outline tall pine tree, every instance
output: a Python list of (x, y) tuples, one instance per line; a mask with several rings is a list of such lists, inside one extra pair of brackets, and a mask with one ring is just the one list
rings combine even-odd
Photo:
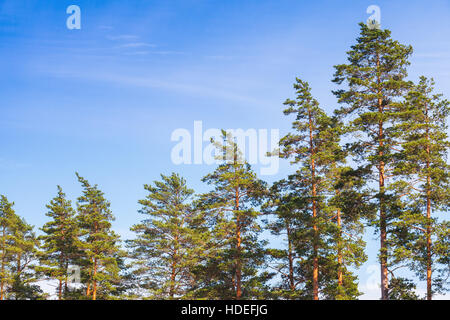
[(381, 270), (381, 299), (388, 299), (388, 258), (390, 254), (387, 242), (389, 222), (398, 215), (395, 205), (391, 205), (391, 201), (395, 202), (395, 198), (389, 193), (388, 179), (395, 167), (393, 156), (399, 146), (398, 138), (396, 134), (396, 124), (401, 112), (401, 104), (402, 98), (410, 87), (410, 82), (406, 81), (407, 73), (408, 59), (412, 51), (412, 47), (403, 45), (391, 38), (390, 30), (371, 29), (361, 22), (361, 32), (356, 44), (352, 46), (348, 53), (348, 63), (335, 66), (336, 70), (334, 82), (341, 85), (345, 84), (345, 87), (334, 92), (339, 102), (345, 105), (337, 112), (340, 116), (349, 118), (349, 127), (354, 134), (352, 147), (357, 156), (356, 161), (365, 166), (369, 165), (374, 171), (378, 185), (378, 191), (375, 196), (378, 201), (379, 216), (374, 221), (380, 235), (380, 251), (379, 255)]
[(76, 173), (78, 180), (81, 184), (83, 189), (83, 195), (78, 198), (77, 207), (78, 212), (77, 221), (81, 239), (79, 243), (82, 254), (77, 261), (80, 265), (82, 269), (82, 279), (85, 285), (85, 296), (89, 299), (96, 300), (97, 298), (106, 299), (112, 295), (120, 280), (120, 270), (119, 265), (120, 259), (123, 255), (119, 245), (119, 237), (111, 228), (111, 222), (115, 219), (110, 209), (110, 203), (106, 200), (102, 191), (98, 189), (97, 185), (92, 185), (85, 179)]
[(258, 219), (260, 213), (257, 208), (266, 192), (266, 184), (259, 179), (245, 160), (232, 135), (222, 130), (223, 141), (213, 141), (219, 153), (218, 159), (223, 160), (216, 170), (204, 177), (203, 181), (214, 187), (211, 192), (201, 195), (197, 204), (199, 209), (206, 213), (210, 219), (213, 237), (212, 242), (214, 254), (210, 256), (207, 262), (198, 271), (197, 279), (201, 280), (196, 291), (198, 297), (213, 299), (246, 299), (260, 297), (266, 293), (265, 283), (269, 275), (259, 269), (264, 265), (265, 251), (263, 247), (265, 243), (257, 238), (261, 230)]
[(57, 295), (59, 300), (63, 299), (68, 290), (68, 284), (69, 276), (68, 271), (69, 267), (74, 261), (78, 254), (78, 231), (75, 214), (75, 210), (72, 207), (71, 202), (67, 199), (61, 187), (57, 185), (57, 196), (53, 198), (47, 206), (48, 211), (45, 215), (52, 219), (40, 229), (45, 233), (38, 238), (42, 241), (40, 257), (40, 266), (36, 269), (48, 278), (58, 280)]
[[(289, 219), (295, 222), (293, 242), (296, 252), (300, 260), (298, 270), (302, 273), (298, 277), (304, 279), (303, 290), (303, 297), (318, 300), (320, 292), (324, 298), (343, 299), (356, 298), (359, 294), (357, 288), (356, 279), (345, 266), (344, 261), (349, 264), (359, 265), (365, 258), (363, 251), (364, 244), (356, 233), (361, 230), (361, 226), (357, 227), (359, 218), (358, 214), (361, 210), (350, 210), (337, 202), (336, 188), (340, 162), (344, 161), (345, 155), (339, 144), (341, 125), (335, 118), (330, 117), (319, 107), (319, 103), (312, 97), (308, 83), (297, 78), (294, 88), (297, 95), (294, 100), (289, 99), (284, 103), (289, 107), (283, 112), (287, 115), (295, 114), (296, 118), (292, 125), (294, 131), (281, 139), (280, 144), (282, 148), (280, 154), (282, 158), (291, 159), (291, 163), (300, 165), (295, 174), (291, 175), (285, 183), (288, 187), (285, 194), (288, 198)], [(343, 237), (343, 229), (350, 232), (357, 238), (354, 242), (351, 237)], [(345, 225), (341, 220), (345, 210)], [(351, 246), (352, 250), (342, 250)], [(346, 188), (351, 191), (355, 188)]]
[(9, 202), (5, 195), (1, 195), (0, 202), (0, 239), (1, 243), (0, 252), (1, 256), (0, 277), (0, 300), (6, 299), (7, 295), (7, 288), (13, 283), (14, 277), (10, 269), (9, 265), (13, 257), (13, 253), (12, 240), (14, 236), (13, 229), (14, 224), (16, 219), (15, 214), (13, 207), (14, 204)]
[(135, 225), (130, 229), (137, 234), (137, 238), (126, 242), (131, 250), (131, 258), (133, 258), (134, 274), (138, 282), (138, 287), (148, 290), (146, 294), (149, 298), (163, 299), (168, 298), (173, 299), (186, 297), (194, 282), (193, 270), (202, 260), (208, 237), (208, 230), (201, 212), (194, 209), (191, 202), (195, 191), (187, 187), (186, 180), (177, 174), (173, 173), (169, 176), (161, 175), (161, 181), (155, 181), (153, 185), (143, 185), (148, 194), (145, 199), (138, 201), (142, 208), (138, 211), (146, 217), (141, 223)]
[(32, 299), (39, 299), (43, 296), (42, 291), (38, 286), (33, 284), (37, 280), (34, 268), (35, 268), (34, 261), (35, 261), (38, 247), (38, 241), (33, 230), (33, 226), (29, 225), (25, 220), (17, 215), (13, 208), (14, 203), (10, 203), (6, 197), (2, 195), (0, 197), (0, 256), (1, 261), (0, 272), (0, 300), (9, 299), (19, 300)]
[(448, 221), (438, 219), (440, 210), (447, 211), (450, 203), (450, 167), (446, 161), (450, 145), (446, 131), (447, 127), (446, 121), (450, 111), (450, 102), (443, 99), (441, 94), (434, 93), (434, 81), (422, 76), (419, 83), (410, 90), (407, 95), (402, 116), (403, 122), (399, 129), (400, 134), (403, 140), (402, 147), (402, 152), (397, 155), (399, 163), (396, 173), (404, 178), (396, 184), (400, 193), (408, 196), (409, 202), (408, 206), (397, 223), (398, 227), (407, 231), (398, 244), (397, 255), (399, 260), (410, 260), (412, 268), (417, 274), (421, 280), (425, 280), (427, 285), (426, 299), (431, 300), (434, 293), (443, 291), (446, 285), (445, 280), (449, 272), (449, 261), (448, 254), (450, 247), (450, 234)]

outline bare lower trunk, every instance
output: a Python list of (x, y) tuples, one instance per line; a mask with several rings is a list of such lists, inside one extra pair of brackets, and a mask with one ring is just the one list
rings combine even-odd
[(237, 250), (238, 258), (236, 264), (236, 300), (240, 300), (242, 295), (241, 282), (241, 263), (240, 259), (241, 245), (241, 234), (240, 227), (238, 227), (237, 234)]
[[(384, 179), (385, 173), (384, 162), (380, 160), (379, 165), (379, 178), (380, 210), (379, 216), (380, 230), (380, 250), (381, 292), (381, 300), (388, 300), (388, 280), (387, 257), (387, 246), (386, 242), (387, 236), (386, 220), (385, 203), (384, 198), (385, 190), (385, 186)], [(383, 142), (380, 138), (380, 156), (383, 156), (383, 151), (381, 151), (383, 147)], [(381, 123), (380, 126), (380, 134), (382, 135), (383, 128)]]
[[(430, 197), (431, 181), (430, 173), (428, 171), (430, 167), (430, 161), (428, 157), (426, 164), (427, 170), (427, 201), (426, 205), (427, 213), (426, 211), (427, 223), (426, 232), (427, 254), (427, 260), (426, 264), (427, 270), (427, 300), (432, 300), (432, 254), (431, 225), (431, 201)], [(429, 141), (428, 116), (428, 108), (426, 112), (427, 125), (426, 134), (427, 141)], [(430, 154), (430, 146), (428, 142), (426, 150), (429, 157)]]
[(427, 246), (427, 300), (432, 300), (432, 264), (431, 247), (432, 243), (431, 242), (431, 230), (430, 221), (429, 223), (431, 216), (431, 208), (430, 199), (428, 196), (427, 201), (427, 228), (426, 230), (427, 234), (426, 238)]
[(339, 233), (338, 238), (339, 236), (338, 245), (338, 285), (340, 289), (343, 285), (343, 272), (342, 268), (343, 262), (342, 252), (341, 245), (342, 245), (341, 240), (342, 236), (341, 227), (341, 213), (339, 209), (337, 211), (337, 223), (339, 231)]
[(2, 276), (1, 274), (0, 293), (0, 300), (4, 300), (4, 292), (5, 278), (4, 280), (5, 274), (4, 275), (5, 269), (5, 262), (6, 242), (6, 238), (5, 227), (3, 227), (2, 234), (3, 232), (2, 243), (2, 257), (1, 270)]
[(92, 300), (96, 300), (97, 294), (97, 280), (96, 278), (98, 265), (97, 267), (97, 259), (95, 259), (94, 262), (94, 266), (93, 281), (93, 285)]
[[(170, 298), (173, 299), (175, 294), (175, 286), (176, 274), (177, 254), (177, 249), (176, 247), (173, 251), (172, 258), (173, 259), (171, 265), (170, 285), (169, 294)], [(178, 236), (176, 236), (175, 239), (176, 245), (178, 245)]]
[(89, 279), (87, 285), (86, 292), (86, 296), (89, 297), (91, 293), (91, 279), (92, 271), (90, 268), (89, 273)]
[(241, 263), (241, 229), (239, 215), (239, 191), (236, 187), (235, 202), (237, 213), (236, 224), (237, 248), (236, 246), (237, 251), (236, 268), (236, 300), (240, 300), (242, 295), (241, 282), (242, 271), (241, 268), (242, 268)]
[(288, 240), (288, 250), (289, 270), (289, 286), (291, 290), (292, 291), (296, 290), (295, 289), (294, 272), (293, 259), (292, 245), (291, 232), (289, 223), (286, 223), (287, 236)]
[(58, 295), (58, 299), (61, 300), (62, 300), (62, 292), (63, 284), (62, 279), (59, 279)]

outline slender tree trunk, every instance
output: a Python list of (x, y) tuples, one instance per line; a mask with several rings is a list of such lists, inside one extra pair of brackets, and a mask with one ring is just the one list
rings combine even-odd
[(97, 258), (94, 259), (94, 264), (93, 281), (93, 295), (92, 300), (96, 300), (97, 292), (97, 282), (96, 278), (98, 265), (97, 260)]
[[(175, 286), (176, 274), (177, 254), (177, 248), (174, 248), (172, 259), (171, 268), (170, 284), (169, 295), (171, 299), (173, 299), (175, 294)], [(176, 236), (175, 239), (175, 244), (177, 247), (178, 243), (178, 236)]]
[[(86, 295), (88, 298), (91, 294), (91, 290), (92, 274), (93, 274), (92, 269), (89, 269), (89, 274), (87, 275), (89, 275), (86, 291)], [(91, 262), (93, 262), (92, 259)]]
[(432, 262), (431, 245), (432, 247), (431, 238), (431, 227), (430, 223), (431, 217), (431, 206), (429, 194), (429, 190), (426, 192), (428, 193), (427, 198), (427, 227), (426, 231), (427, 253), (427, 300), (432, 300)]
[(62, 300), (62, 292), (63, 284), (62, 279), (59, 279), (58, 295), (58, 299), (61, 300)]
[[(67, 267), (64, 272), (64, 268), (65, 265), (64, 260), (64, 254), (65, 253), (61, 252), (59, 260), (59, 265), (60, 271), (62, 268), (65, 275), (66, 273), (67, 275)], [(62, 300), (62, 292), (63, 284), (63, 280), (60, 276), (59, 281), (58, 299), (61, 300)], [(63, 239), (64, 241), (64, 238)]]
[(240, 223), (239, 202), (239, 192), (238, 187), (236, 187), (235, 196), (235, 202), (237, 214), (236, 221), (236, 225), (237, 247), (237, 251), (236, 272), (236, 300), (240, 300), (242, 295), (241, 282), (241, 228)]
[(170, 298), (172, 299), (174, 298), (175, 284), (176, 271), (175, 267), (175, 263), (173, 260), (171, 267), (170, 285), (169, 294)]
[[(67, 272), (64, 278), (64, 296), (67, 297), (67, 294), (69, 287), (67, 283), (68, 279), (67, 274)], [(67, 266), (66, 270), (70, 267), (68, 266)]]
[(289, 285), (292, 292), (295, 291), (294, 271), (292, 245), (291, 232), (289, 222), (287, 222), (286, 225), (288, 244), (288, 251), (289, 271)]
[(316, 198), (317, 194), (315, 176), (315, 161), (314, 159), (315, 153), (313, 141), (313, 137), (312, 118), (310, 110), (309, 113), (309, 128), (310, 148), (311, 164), (312, 196), (312, 214), (314, 222), (313, 223), (314, 236), (313, 247), (313, 300), (319, 300), (319, 286), (318, 275), (319, 271), (318, 260), (318, 247), (317, 243), (318, 237), (318, 228), (315, 220), (317, 216), (317, 209)]
[(426, 119), (427, 123), (426, 132), (427, 146), (426, 150), (428, 158), (426, 162), (427, 174), (426, 209), (427, 224), (426, 231), (427, 255), (426, 267), (427, 269), (427, 300), (432, 300), (432, 254), (431, 249), (432, 251), (431, 230), (431, 200), (430, 196), (431, 190), (431, 179), (429, 171), (430, 165), (430, 151), (429, 136), (428, 113), (428, 109), (426, 109)]
[(337, 211), (337, 223), (339, 232), (338, 239), (338, 286), (340, 289), (343, 285), (343, 272), (342, 267), (343, 263), (342, 250), (341, 245), (342, 247), (342, 240), (341, 221), (341, 212), (339, 208)]
[[(96, 256), (93, 260), (92, 287), (92, 300), (96, 300), (97, 294), (97, 281), (96, 277), (98, 268), (98, 260)], [(94, 233), (97, 234), (99, 230), (99, 227), (97, 222), (95, 223), (94, 224)], [(94, 252), (97, 257), (98, 254), (97, 249), (95, 249)]]
[(64, 281), (64, 290), (65, 296), (67, 296), (68, 288), (68, 282), (67, 275)]
[[(385, 206), (385, 166), (384, 161), (380, 160), (379, 163), (379, 193), (380, 197), (379, 201), (380, 205), (379, 224), (380, 222), (380, 254), (381, 276), (381, 300), (388, 300), (388, 280), (387, 257), (387, 246), (386, 242), (387, 236), (386, 217)], [(379, 156), (382, 157), (383, 155), (383, 124), (380, 120), (379, 129)]]
[[(385, 164), (383, 160), (384, 152), (384, 141), (383, 120), (379, 120), (378, 127), (378, 144), (379, 148), (378, 153), (379, 159), (378, 163), (379, 179), (379, 206), (380, 204), (379, 213), (380, 239), (380, 260), (381, 282), (381, 300), (388, 300), (388, 282), (387, 255), (387, 245), (386, 241), (387, 237), (386, 219), (385, 202)], [(381, 117), (384, 113), (383, 104), (383, 100), (380, 96), (378, 99), (378, 112)], [(380, 59), (377, 53), (376, 60), (378, 74), (379, 74), (380, 63)], [(381, 87), (381, 81), (380, 76), (377, 74), (377, 84)], [(381, 95), (381, 89), (378, 88), (378, 95)]]
[(5, 240), (6, 238), (5, 227), (3, 227), (2, 230), (3, 235), (2, 236), (2, 254), (1, 271), (1, 275), (0, 294), (0, 300), (4, 300), (4, 294), (5, 276), (5, 267), (6, 261), (5, 263), (6, 249), (6, 244)]

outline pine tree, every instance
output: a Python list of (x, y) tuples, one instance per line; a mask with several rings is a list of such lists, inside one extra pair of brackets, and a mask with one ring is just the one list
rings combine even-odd
[(288, 99), (283, 103), (288, 107), (284, 111), (285, 115), (295, 114), (296, 118), (292, 125), (294, 132), (288, 134), (280, 140), (281, 149), (280, 154), (281, 158), (291, 159), (291, 164), (301, 164), (300, 168), (289, 179), (291, 186), (291, 190), (295, 195), (298, 206), (296, 215), (302, 222), (297, 232), (297, 250), (302, 258), (302, 272), (306, 272), (305, 276), (308, 280), (306, 284), (310, 297), (315, 300), (319, 300), (319, 266), (321, 258), (329, 254), (322, 254), (329, 249), (326, 236), (330, 226), (326, 214), (325, 195), (326, 185), (324, 171), (332, 158), (329, 152), (336, 146), (336, 139), (323, 139), (321, 135), (329, 125), (330, 118), (320, 108), (318, 102), (312, 97), (308, 83), (297, 78), (294, 86), (297, 96), (295, 100)]
[(266, 272), (259, 272), (264, 263), (265, 251), (263, 247), (266, 243), (259, 240), (258, 236), (261, 230), (258, 220), (260, 213), (256, 208), (261, 202), (266, 192), (266, 186), (264, 182), (258, 179), (248, 163), (244, 159), (232, 135), (222, 130), (223, 141), (212, 141), (220, 154), (216, 157), (223, 161), (214, 172), (205, 176), (202, 180), (215, 188), (211, 192), (201, 195), (197, 203), (198, 209), (206, 213), (210, 219), (212, 227), (212, 253), (207, 262), (198, 271), (197, 279), (201, 281), (196, 289), (197, 297), (213, 299), (246, 299), (260, 297), (266, 293), (265, 283), (269, 276)]
[(327, 297), (331, 299), (344, 300), (355, 299), (361, 294), (358, 289), (357, 277), (351, 272), (350, 268), (356, 268), (366, 261), (367, 257), (364, 251), (365, 243), (362, 239), (364, 228), (362, 222), (363, 218), (371, 215), (374, 211), (375, 207), (369, 202), (370, 196), (369, 192), (364, 189), (364, 184), (367, 173), (363, 170), (355, 170), (345, 165), (345, 159), (341, 157), (339, 163), (333, 163), (329, 171), (330, 187), (330, 198), (328, 202), (329, 209), (332, 213), (332, 220), (336, 222), (331, 230), (332, 234), (331, 239), (332, 245), (335, 249), (330, 261), (337, 262), (335, 269), (330, 262), (330, 267), (331, 274), (337, 269), (337, 283), (331, 282), (329, 287), (325, 291)]
[(1, 194), (0, 203), (0, 224), (1, 232), (0, 236), (1, 244), (1, 262), (0, 277), (1, 281), (0, 286), (0, 300), (6, 299), (6, 293), (7, 289), (13, 282), (14, 277), (10, 270), (9, 265), (12, 259), (13, 255), (12, 240), (13, 236), (13, 227), (15, 220), (15, 213), (13, 209), (14, 203), (9, 203), (7, 197)]
[[(359, 234), (362, 230), (359, 218), (362, 209), (360, 205), (351, 206), (349, 202), (340, 201), (344, 195), (339, 195), (339, 188), (345, 185), (345, 194), (351, 193), (360, 198), (359, 185), (356, 178), (344, 180), (344, 173), (350, 171), (341, 165), (345, 162), (346, 154), (339, 145), (342, 125), (336, 118), (329, 117), (319, 106), (318, 102), (312, 97), (308, 83), (297, 78), (294, 86), (297, 96), (295, 100), (288, 99), (284, 104), (289, 107), (283, 112), (287, 115), (294, 114), (296, 118), (292, 125), (293, 131), (280, 140), (281, 149), (280, 157), (290, 159), (292, 164), (300, 164), (295, 174), (290, 175), (286, 181), (282, 182), (284, 193), (275, 207), (279, 214), (285, 210), (281, 217), (285, 224), (287, 217), (291, 225), (292, 243), (299, 262), (297, 278), (303, 280), (301, 297), (318, 300), (320, 292), (324, 298), (339, 299), (354, 299), (360, 294), (357, 288), (356, 277), (352, 275), (346, 265), (359, 266), (366, 258), (363, 251), (364, 245)], [(291, 275), (290, 285), (292, 288), (293, 280)], [(289, 272), (293, 272), (292, 265)]]
[(418, 300), (419, 298), (417, 294), (415, 293), (416, 289), (416, 285), (412, 281), (405, 278), (399, 277), (393, 277), (390, 281), (388, 294), (389, 296), (389, 300)]
[(274, 298), (283, 299), (299, 299), (303, 297), (304, 293), (301, 286), (308, 281), (302, 276), (299, 267), (302, 257), (299, 256), (296, 247), (296, 234), (301, 222), (298, 216), (298, 207), (302, 207), (295, 201), (298, 200), (293, 192), (290, 192), (290, 184), (285, 179), (274, 183), (269, 191), (268, 198), (263, 207), (264, 213), (270, 217), (266, 219), (266, 228), (276, 237), (284, 237), (286, 245), (281, 248), (270, 248), (268, 251), (269, 267), (276, 271), (276, 273), (280, 275), (281, 281), (276, 285), (272, 294)]
[[(434, 87), (434, 81), (422, 76), (419, 83), (410, 90), (407, 95), (402, 116), (403, 122), (399, 129), (403, 141), (402, 146), (402, 152), (397, 155), (399, 163), (396, 172), (404, 178), (396, 184), (400, 193), (408, 196), (409, 202), (407, 209), (403, 213), (397, 225), (399, 229), (408, 231), (398, 244), (397, 255), (398, 260), (408, 259), (412, 261), (411, 266), (421, 280), (425, 280), (427, 284), (427, 291), (426, 298), (431, 301), (433, 293), (444, 291), (445, 279), (449, 271), (449, 261), (448, 254), (450, 247), (450, 234), (448, 221), (439, 221), (438, 216), (433, 216), (432, 211), (448, 210), (450, 201), (450, 167), (445, 160), (450, 146), (446, 132), (447, 127), (446, 120), (450, 111), (450, 102), (442, 99), (442, 95), (433, 93)], [(435, 274), (434, 280), (431, 274)]]
[(37, 281), (34, 262), (37, 258), (39, 242), (33, 230), (33, 226), (28, 224), (23, 218), (16, 216), (15, 223), (13, 227), (14, 235), (12, 245), (14, 256), (12, 266), (12, 272), (14, 275), (14, 281), (10, 290), (11, 299), (20, 300), (33, 300), (40, 299), (44, 296), (41, 288), (33, 283)]
[(388, 258), (390, 254), (387, 242), (389, 221), (396, 217), (398, 213), (390, 203), (392, 199), (397, 199), (388, 192), (389, 186), (388, 179), (394, 169), (393, 156), (399, 143), (395, 128), (401, 112), (401, 104), (402, 98), (411, 85), (406, 79), (407, 73), (406, 68), (409, 64), (408, 58), (412, 52), (412, 47), (403, 45), (391, 38), (390, 30), (371, 29), (361, 22), (361, 32), (356, 44), (352, 46), (348, 53), (348, 64), (337, 65), (335, 75), (334, 82), (338, 84), (347, 84), (345, 88), (334, 92), (338, 99), (339, 103), (346, 104), (336, 113), (343, 117), (350, 117), (349, 127), (354, 134), (352, 147), (358, 156), (357, 161), (369, 166), (376, 171), (378, 183), (378, 191), (376, 195), (378, 202), (379, 216), (374, 222), (380, 233), (381, 299), (388, 299)]
[(39, 299), (42, 295), (42, 290), (37, 286), (32, 284), (36, 281), (33, 262), (36, 257), (38, 242), (33, 230), (33, 226), (27, 224), (25, 220), (18, 216), (13, 209), (14, 203), (10, 203), (6, 197), (1, 194), (0, 205), (0, 239), (1, 245), (0, 249), (1, 255), (1, 264), (0, 275), (1, 279), (0, 288), (0, 300), (9, 299)]
[(83, 188), (83, 195), (78, 198), (77, 208), (78, 212), (77, 218), (77, 222), (80, 233), (81, 240), (79, 244), (82, 254), (78, 261), (82, 269), (82, 275), (86, 288), (85, 296), (90, 299), (96, 300), (98, 296), (104, 300), (114, 293), (115, 287), (119, 284), (120, 276), (119, 260), (123, 255), (119, 245), (119, 237), (111, 228), (111, 221), (115, 220), (110, 209), (110, 204), (105, 198), (103, 192), (98, 189), (97, 185), (91, 186), (88, 181), (76, 173), (76, 175)]
[(173, 299), (186, 297), (193, 282), (192, 269), (201, 262), (208, 237), (208, 230), (201, 212), (194, 209), (191, 202), (195, 190), (187, 188), (186, 180), (177, 174), (173, 173), (169, 176), (161, 175), (161, 181), (155, 181), (154, 186), (145, 184), (144, 187), (148, 194), (145, 199), (138, 201), (142, 208), (138, 211), (146, 217), (142, 222), (133, 226), (131, 230), (137, 234), (136, 239), (127, 241), (128, 246), (131, 250), (131, 256), (134, 260), (134, 274), (138, 282), (138, 287), (150, 290), (150, 297), (159, 299), (168, 298)]
[(68, 271), (69, 265), (73, 263), (77, 255), (77, 249), (78, 233), (75, 216), (75, 211), (72, 207), (71, 202), (67, 199), (61, 187), (57, 186), (58, 192), (57, 196), (53, 198), (47, 206), (48, 211), (45, 215), (52, 219), (44, 225), (41, 229), (45, 234), (38, 238), (43, 242), (41, 246), (40, 261), (40, 266), (36, 269), (48, 278), (58, 280), (58, 286), (57, 291), (58, 299), (61, 300), (68, 291), (68, 280), (69, 276)]

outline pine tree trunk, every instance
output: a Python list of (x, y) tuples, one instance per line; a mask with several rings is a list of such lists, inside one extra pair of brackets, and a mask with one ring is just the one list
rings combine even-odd
[(96, 257), (94, 260), (94, 264), (93, 281), (93, 295), (92, 300), (96, 300), (97, 292), (97, 281), (96, 279), (98, 264)]
[(287, 234), (288, 242), (288, 250), (289, 270), (289, 285), (292, 292), (295, 291), (294, 272), (293, 259), (292, 244), (291, 233), (289, 222), (287, 222), (286, 225)]
[(236, 188), (235, 199), (236, 208), (237, 212), (236, 223), (237, 248), (236, 274), (236, 299), (240, 301), (242, 293), (241, 284), (241, 231), (239, 215), (239, 192), (238, 188)]
[(341, 238), (342, 240), (341, 221), (341, 212), (339, 208), (337, 211), (337, 223), (339, 232), (338, 239), (338, 286), (340, 289), (343, 285), (343, 272), (342, 268), (343, 262), (342, 251), (341, 247), (342, 243)]
[(92, 275), (91, 277), (92, 273), (92, 269), (89, 269), (89, 275), (86, 291), (86, 296), (89, 297), (91, 293), (91, 285)]
[(174, 298), (175, 284), (175, 262), (172, 262), (171, 269), (170, 283), (169, 294), (170, 298), (172, 299)]
[[(62, 300), (62, 295), (63, 281), (61, 277), (59, 278), (59, 282), (58, 299), (61, 300)], [(65, 265), (64, 262), (64, 254), (65, 253), (61, 252), (59, 260), (59, 266), (61, 270)], [(67, 268), (65, 268), (65, 274), (67, 274)], [(63, 239), (64, 241), (64, 238)]]
[[(380, 254), (381, 276), (381, 300), (388, 300), (388, 280), (387, 257), (387, 246), (386, 241), (387, 235), (386, 220), (385, 203), (384, 199), (385, 191), (385, 183), (384, 179), (385, 175), (385, 166), (384, 161), (380, 160), (379, 163), (379, 190), (380, 200), (379, 198), (380, 208), (379, 220), (380, 226)], [(382, 157), (383, 155), (383, 138), (382, 140), (383, 132), (383, 125), (380, 121), (379, 128), (379, 149), (380, 147), (379, 156)]]
[(313, 142), (313, 137), (312, 118), (310, 110), (309, 113), (309, 128), (310, 148), (311, 164), (312, 196), (312, 214), (314, 222), (313, 223), (314, 236), (313, 245), (313, 299), (315, 300), (319, 300), (319, 286), (318, 275), (319, 271), (318, 260), (318, 245), (317, 247), (318, 229), (315, 220), (317, 216), (317, 211), (316, 198), (317, 194), (315, 176), (315, 159), (314, 161), (315, 152)]
[[(65, 297), (67, 297), (68, 289), (68, 278), (66, 273), (64, 281), (64, 293)], [(66, 269), (67, 271), (68, 266)]]
[[(383, 160), (384, 152), (383, 150), (384, 146), (384, 141), (383, 120), (379, 120), (378, 127), (378, 141), (379, 149), (378, 153), (379, 159), (378, 163), (379, 179), (379, 206), (380, 204), (379, 213), (380, 239), (380, 254), (381, 288), (381, 300), (388, 300), (388, 280), (387, 257), (387, 246), (386, 242), (387, 234), (386, 222), (385, 201), (384, 197), (385, 195), (385, 164)], [(380, 63), (379, 54), (376, 55), (377, 73), (377, 84), (381, 87), (381, 80), (379, 75)], [(382, 104), (383, 100), (380, 96), (378, 99), (378, 111), (380, 116), (382, 116), (384, 112)], [(381, 95), (381, 89), (378, 89), (378, 95)]]
[(62, 279), (59, 279), (58, 295), (58, 299), (61, 300), (62, 300), (62, 290), (63, 284)]
[(2, 255), (1, 270), (2, 276), (1, 274), (0, 293), (0, 300), (4, 300), (4, 293), (5, 275), (4, 276), (5, 269), (5, 261), (6, 249), (5, 242), (6, 236), (5, 231), (5, 227), (3, 227), (2, 246)]
[[(171, 299), (173, 299), (175, 294), (175, 289), (176, 269), (176, 265), (177, 249), (175, 248), (173, 252), (172, 258), (171, 269), (170, 284), (169, 295)], [(174, 240), (175, 240), (175, 245), (178, 245), (178, 236), (176, 236)]]
[(238, 256), (236, 272), (236, 284), (237, 288), (236, 293), (236, 299), (239, 300), (240, 300), (242, 294), (241, 283), (241, 263), (240, 259), (241, 259), (240, 255), (241, 249), (241, 235), (240, 228), (238, 228), (237, 239), (237, 248)]
[(431, 228), (430, 224), (431, 216), (431, 205), (430, 201), (429, 192), (428, 190), (427, 201), (427, 227), (426, 231), (427, 253), (427, 300), (432, 300), (432, 264), (431, 247), (432, 243), (431, 242)]
[(426, 131), (427, 146), (426, 150), (428, 158), (426, 163), (427, 173), (427, 178), (426, 211), (427, 222), (426, 232), (427, 254), (426, 269), (427, 267), (427, 300), (432, 300), (432, 254), (431, 250), (432, 245), (431, 240), (431, 201), (430, 196), (431, 190), (431, 179), (429, 171), (430, 165), (430, 153), (429, 134), (428, 113), (428, 109), (426, 109), (426, 120), (427, 124)]

